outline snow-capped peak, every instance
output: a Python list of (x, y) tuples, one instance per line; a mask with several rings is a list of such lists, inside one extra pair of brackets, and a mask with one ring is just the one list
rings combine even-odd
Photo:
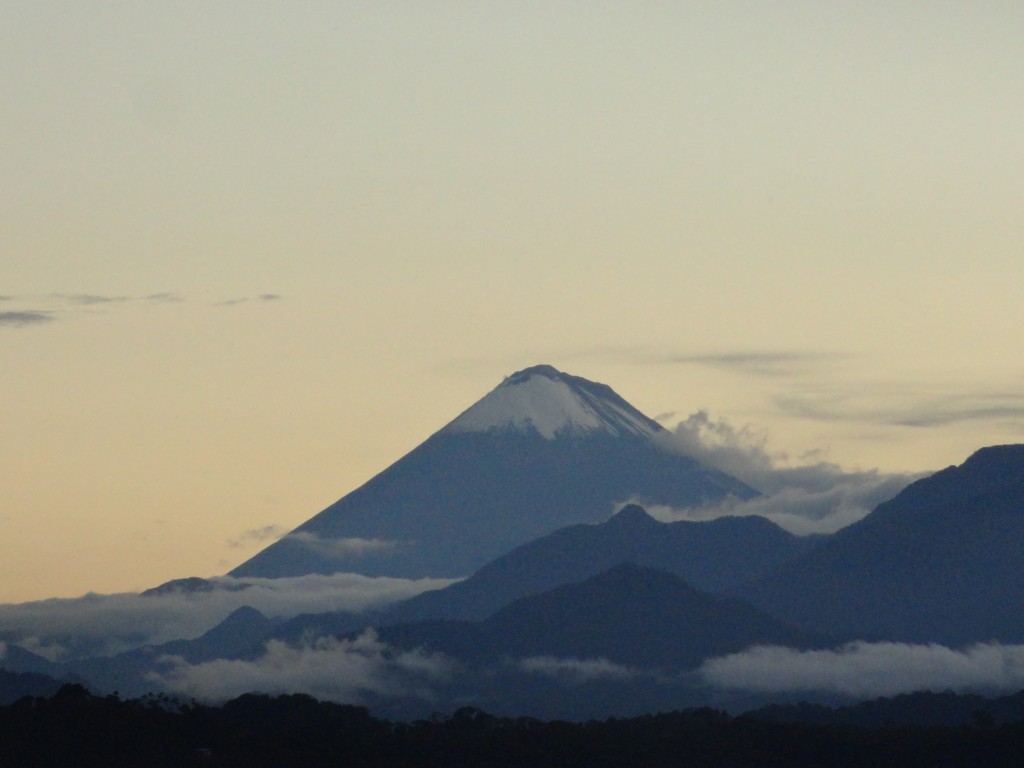
[(442, 431), (449, 432), (486, 432), (494, 430), (513, 430), (521, 432), (535, 432), (548, 439), (565, 436), (581, 436), (598, 430), (620, 436), (632, 435), (648, 437), (662, 430), (661, 426), (638, 411), (607, 386), (561, 372), (546, 364), (525, 369), (509, 376), (494, 390), (455, 419)]

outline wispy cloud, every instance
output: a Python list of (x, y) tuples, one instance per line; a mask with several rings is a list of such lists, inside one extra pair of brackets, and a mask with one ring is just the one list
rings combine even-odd
[(156, 293), (141, 297), (145, 301), (155, 303), (181, 303), (184, 299), (173, 293), (164, 292), (160, 293)]
[(256, 545), (264, 544), (265, 542), (279, 539), (287, 533), (287, 529), (275, 524), (264, 526), (264, 527), (246, 530), (236, 538), (229, 540), (228, 545), (233, 548), (245, 548)]
[[(54, 314), (99, 309), (111, 310), (116, 307), (143, 304), (188, 304), (189, 300), (176, 292), (160, 291), (142, 295), (107, 294), (87, 292), (38, 294), (30, 296), (0, 295), (0, 301), (30, 306), (16, 310), (0, 313), (0, 324), (13, 325), (22, 325), (52, 320)], [(249, 302), (266, 303), (284, 299), (281, 294), (267, 292), (259, 295), (213, 302), (214, 306), (232, 306)]]
[(266, 293), (253, 297), (246, 297), (238, 298), (217, 302), (215, 306), (221, 306), (228, 307), (253, 302), (271, 302), (283, 299), (283, 296), (273, 293)]
[(122, 303), (132, 301), (132, 297), (122, 296), (115, 296), (82, 293), (78, 294), (55, 294), (55, 297), (76, 305), (92, 305)]
[(402, 542), (380, 539), (370, 539), (351, 537), (333, 538), (321, 537), (316, 534), (308, 532), (297, 532), (288, 535), (287, 539), (297, 542), (319, 555), (332, 558), (343, 558), (363, 555), (368, 553), (392, 551), (398, 549)]
[(705, 352), (678, 352), (639, 347), (601, 345), (569, 350), (563, 349), (549, 356), (556, 360), (595, 359), (627, 363), (644, 366), (664, 366), (699, 365), (756, 376), (773, 377), (808, 373), (824, 364), (842, 359), (846, 356), (831, 352), (800, 350), (728, 350)]
[(54, 319), (50, 313), (45, 311), (27, 310), (21, 311), (10, 311), (0, 312), (0, 327), (13, 327), (18, 328), (35, 325), (45, 324), (53, 321)]
[(678, 509), (650, 506), (647, 511), (663, 520), (703, 520), (728, 515), (762, 515), (796, 534), (831, 533), (861, 518), (879, 504), (891, 498), (920, 475), (882, 473), (876, 470), (860, 471), (845, 471), (838, 465), (820, 460), (819, 454), (809, 453), (793, 461), (785, 453), (773, 453), (768, 448), (767, 434), (747, 425), (738, 429), (725, 420), (714, 420), (704, 410), (691, 415), (674, 429), (657, 437), (664, 448), (686, 455), (740, 479), (761, 492), (762, 496), (747, 501), (731, 498), (719, 503), (702, 507)]
[(516, 664), (521, 671), (552, 678), (566, 685), (581, 685), (598, 680), (615, 681), (623, 681), (633, 679), (643, 674), (638, 670), (620, 665), (603, 658), (585, 659), (539, 656), (522, 659)]
[(788, 416), (824, 422), (871, 424), (888, 427), (931, 428), (974, 422), (1002, 423), (1013, 426), (1024, 425), (1024, 393), (1016, 382), (999, 390), (980, 382), (956, 381), (938, 384), (932, 375), (913, 380), (864, 380), (860, 370), (846, 370), (854, 355), (837, 351), (779, 349), (773, 350), (717, 350), (698, 352), (676, 352), (640, 347), (596, 346), (560, 352), (554, 359), (596, 359), (624, 362), (640, 366), (701, 366), (761, 379), (770, 387), (772, 378), (786, 385), (766, 394), (774, 408)]
[(858, 641), (833, 650), (802, 651), (777, 646), (755, 647), (743, 652), (706, 660), (697, 672), (700, 677), (712, 687), (765, 693), (832, 692), (854, 697), (876, 697), (923, 690), (1019, 690), (1024, 684), (1024, 645), (977, 644), (957, 651), (941, 645), (916, 645), (890, 642), (872, 643)]
[(908, 387), (897, 388), (890, 385), (883, 388), (864, 387), (856, 393), (834, 391), (801, 395), (792, 393), (776, 396), (775, 403), (784, 412), (795, 417), (834, 422), (846, 421), (918, 428), (940, 427), (958, 423), (984, 421), (1024, 421), (1024, 392), (987, 391), (983, 390), (922, 394), (919, 387)]
[(802, 373), (822, 363), (838, 359), (838, 355), (828, 353), (783, 351), (771, 352), (742, 351), (717, 353), (665, 356), (661, 363), (700, 365), (752, 375), (775, 377)]
[(303, 692), (324, 700), (363, 702), (366, 696), (433, 698), (432, 686), (449, 681), (455, 669), (454, 661), (442, 655), (429, 653), (422, 650), (399, 651), (381, 642), (374, 631), (368, 630), (355, 639), (322, 638), (296, 647), (280, 641), (269, 641), (262, 656), (249, 660), (217, 660), (193, 665), (174, 657), (163, 660), (169, 669), (151, 675), (151, 679), (178, 693), (208, 701), (222, 701), (253, 690), (274, 694)]

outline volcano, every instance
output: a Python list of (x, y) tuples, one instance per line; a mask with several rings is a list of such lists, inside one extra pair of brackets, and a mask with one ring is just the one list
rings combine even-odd
[(687, 457), (665, 450), (655, 438), (665, 430), (607, 386), (542, 365), (518, 371), (403, 458), (231, 571), (229, 576), (270, 578), (341, 572), (409, 578), (465, 576), (515, 547), (569, 525), (605, 521), (625, 502), (686, 507), (721, 501), (726, 497), (751, 498), (758, 493), (737, 479)]

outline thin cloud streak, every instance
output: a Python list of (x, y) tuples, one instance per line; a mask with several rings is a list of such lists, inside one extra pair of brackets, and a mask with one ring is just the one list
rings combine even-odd
[(913, 428), (932, 428), (972, 422), (1024, 421), (1024, 394), (987, 392), (944, 394), (923, 397), (907, 391), (894, 392), (886, 389), (875, 394), (859, 392), (855, 395), (836, 393), (813, 396), (780, 395), (773, 399), (775, 404), (785, 415), (825, 422), (854, 422)]
[(184, 300), (174, 293), (163, 292), (161, 293), (155, 293), (143, 297), (144, 301), (155, 303), (180, 303)]
[(264, 527), (246, 530), (237, 537), (228, 541), (228, 545), (232, 548), (237, 549), (241, 549), (256, 545), (261, 545), (268, 541), (273, 541), (281, 538), (288, 533), (287, 529), (279, 525), (273, 524)]
[[(0, 296), (0, 301), (24, 303), (29, 302), (47, 307), (46, 309), (29, 308), (0, 313), (0, 323), (12, 325), (42, 322), (53, 319), (50, 315), (54, 312), (62, 312), (82, 308), (111, 308), (136, 304), (188, 304), (188, 299), (176, 293), (165, 291), (160, 291), (143, 295), (122, 295), (91, 293), (55, 293), (22, 296), (6, 295)], [(285, 298), (279, 293), (267, 292), (258, 295), (214, 302), (213, 306), (233, 306), (245, 303), (267, 303), (280, 301)]]
[(771, 377), (791, 375), (804, 372), (809, 368), (838, 358), (835, 354), (812, 352), (732, 352), (721, 353), (669, 356), (662, 361), (667, 364), (689, 364), (700, 365), (752, 375)]
[(253, 297), (244, 297), (217, 302), (214, 306), (231, 307), (253, 302), (259, 302), (263, 303), (283, 300), (283, 295), (272, 293), (266, 293)]
[(91, 294), (54, 294), (57, 298), (62, 299), (72, 304), (79, 305), (92, 305), (118, 303), (128, 302), (134, 300), (130, 297), (124, 296), (110, 296)]
[(297, 542), (318, 555), (333, 558), (357, 557), (367, 553), (392, 551), (398, 549), (402, 542), (380, 539), (369, 539), (352, 537), (346, 538), (325, 538), (309, 532), (297, 532), (287, 535), (287, 539)]
[(25, 311), (10, 311), (0, 312), (0, 327), (11, 327), (18, 328), (49, 323), (55, 321), (49, 312), (30, 310)]
[(697, 365), (764, 379), (787, 378), (803, 381), (805, 385), (803, 394), (791, 386), (771, 398), (772, 403), (783, 415), (828, 423), (851, 422), (910, 428), (935, 428), (974, 422), (998, 422), (1024, 425), (1024, 394), (1014, 391), (993, 392), (966, 384), (956, 389), (922, 396), (920, 381), (911, 383), (858, 381), (855, 389), (839, 380), (820, 378), (824, 365), (850, 360), (853, 355), (836, 352), (787, 350), (767, 351), (749, 350), (673, 354), (641, 348), (596, 346), (561, 355), (558, 359), (591, 358), (622, 361), (640, 365)]
[(581, 659), (544, 656), (537, 656), (519, 660), (517, 666), (521, 671), (551, 678), (568, 685), (577, 686), (596, 681), (625, 681), (641, 676), (642, 672), (610, 661), (604, 658)]
[(746, 350), (694, 353), (685, 352), (681, 353), (658, 351), (647, 348), (600, 345), (585, 348), (557, 351), (550, 357), (561, 360), (592, 359), (622, 362), (646, 366), (698, 365), (758, 376), (773, 377), (805, 373), (815, 366), (842, 359), (848, 356), (830, 352), (786, 350), (766, 351)]

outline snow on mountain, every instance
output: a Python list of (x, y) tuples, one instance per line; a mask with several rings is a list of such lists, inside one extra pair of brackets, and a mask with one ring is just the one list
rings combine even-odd
[(560, 436), (581, 436), (594, 431), (603, 431), (618, 436), (626, 435), (649, 436), (661, 431), (662, 427), (632, 407), (609, 387), (563, 373), (550, 366), (541, 364), (510, 375), (494, 390), (451, 422), (443, 431), (450, 432), (481, 432), (508, 430), (537, 433), (550, 440)]

